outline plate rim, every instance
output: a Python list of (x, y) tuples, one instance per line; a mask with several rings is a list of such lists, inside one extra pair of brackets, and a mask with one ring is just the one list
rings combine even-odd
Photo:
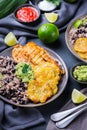
[[(59, 92), (49, 99), (44, 103), (40, 103), (34, 104), (36, 103), (30, 104), (22, 104), (24, 105), (20, 104), (17, 104), (11, 101), (3, 96), (0, 95), (0, 99), (1, 99), (10, 104), (13, 105), (20, 107), (37, 107), (45, 105), (49, 103), (50, 103), (56, 99), (62, 94), (66, 87), (68, 80), (68, 75), (69, 77), (68, 72), (68, 70), (66, 65), (62, 58), (55, 52), (52, 50), (46, 47), (45, 47), (38, 45), (38, 46), (42, 47), (49, 53), (50, 52), (58, 58), (56, 60), (61, 62), (60, 66), (61, 64), (65, 70), (65, 75), (64, 75), (66, 79), (64, 83), (65, 83), (63, 87), (62, 87), (60, 92)], [(10, 51), (14, 48), (12, 47), (10, 47), (6, 49), (1, 52), (0, 51), (0, 55), (4, 55), (2, 54), (6, 53), (6, 51)], [(54, 57), (52, 56), (51, 56), (52, 58)]]

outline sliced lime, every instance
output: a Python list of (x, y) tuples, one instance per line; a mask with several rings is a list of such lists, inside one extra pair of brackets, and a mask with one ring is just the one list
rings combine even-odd
[(82, 20), (79, 19), (75, 21), (74, 26), (76, 28), (77, 28), (82, 24)]
[(79, 104), (80, 103), (81, 103), (87, 99), (87, 96), (82, 93), (76, 89), (73, 89), (72, 94), (72, 99), (73, 103)]
[(58, 14), (56, 13), (45, 13), (45, 16), (47, 20), (51, 23), (52, 23), (56, 22), (58, 18)]
[(5, 44), (9, 46), (13, 46), (17, 44), (18, 43), (16, 38), (14, 34), (11, 32), (10, 32), (5, 36), (4, 40)]

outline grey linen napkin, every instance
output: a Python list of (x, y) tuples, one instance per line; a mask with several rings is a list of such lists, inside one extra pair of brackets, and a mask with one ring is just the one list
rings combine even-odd
[[(43, 13), (42, 13), (40, 18), (38, 22), (32, 25), (33, 24), (29, 25), (22, 24), (18, 22), (14, 19), (14, 17), (13, 13), (8, 16), (0, 20), (0, 51), (1, 51), (7, 48), (7, 47), (4, 43), (3, 37), (4, 39), (5, 35), (11, 31), (12, 32), (16, 35), (18, 39), (24, 39), (22, 43), (25, 44), (27, 40), (28, 37), (28, 39), (31, 38), (36, 38), (37, 36), (37, 31), (40, 25), (44, 23), (47, 23), (48, 22), (45, 17)], [(71, 19), (72, 19), (80, 15), (84, 15), (87, 14), (87, 8), (86, 10), (87, 1), (85, 0), (78, 0), (78, 2), (77, 2), (73, 4), (72, 4), (62, 1), (60, 8), (60, 9), (54, 11), (58, 12), (59, 18), (56, 22), (55, 24), (58, 26), (60, 31), (61, 31), (66, 28)], [(34, 0), (32, 0), (32, 3), (35, 4)], [(21, 38), (22, 37), (24, 38)]]
[[(0, 126), (5, 130), (21, 130), (27, 127), (29, 128), (30, 127), (38, 124), (44, 122), (44, 120), (40, 113), (36, 109), (28, 108), (21, 108), (15, 107), (15, 108), (11, 105), (7, 104), (1, 100), (0, 101)], [(8, 16), (0, 20), (0, 52), (8, 47), (4, 44), (4, 40), (3, 40), (6, 34), (10, 32), (10, 31), (14, 33), (19, 41), (22, 45), (26, 44), (27, 40), (30, 38), (36, 38), (37, 36), (37, 31), (39, 26), (44, 23), (47, 23), (47, 21), (44, 15), (45, 14), (41, 14), (40, 20), (39, 20), (37, 24), (31, 25), (25, 25), (18, 22), (14, 19), (14, 17), (13, 13)], [(58, 11), (59, 16), (59, 20), (55, 23), (59, 28), (61, 30), (65, 29), (70, 20), (80, 15), (81, 14), (83, 15), (87, 13), (86, 7), (87, 3), (87, 1), (85, 0), (78, 0), (78, 2), (74, 4), (71, 4), (64, 2), (63, 1), (60, 7), (60, 10), (56, 10), (57, 13)]]
[[(67, 128), (61, 129), (57, 128), (54, 122), (50, 120), (49, 120), (46, 130), (87, 130), (87, 111), (85, 111), (77, 117), (71, 124), (66, 127)], [(74, 107), (76, 106), (72, 103), (71, 99), (66, 105), (62, 107), (60, 111), (63, 111)], [(86, 88), (81, 91), (81, 92), (85, 94), (86, 96), (87, 94), (87, 88)]]
[(33, 108), (22, 108), (10, 105), (6, 103), (4, 103), (1, 99), (0, 101), (0, 127), (4, 130), (26, 130), (24, 129), (29, 128), (45, 122), (45, 121), (41, 114), (37, 109)]
[(87, 15), (87, 8), (86, 10), (87, 6), (87, 0), (78, 0), (77, 5), (75, 3), (74, 5), (70, 4), (63, 3), (62, 6), (63, 6), (62, 10), (62, 14), (61, 11), (58, 11), (60, 17), (61, 17), (63, 18), (59, 20), (58, 23), (58, 27), (59, 25), (61, 32), (63, 29), (67, 29), (66, 28), (70, 22), (71, 21), (81, 16)]

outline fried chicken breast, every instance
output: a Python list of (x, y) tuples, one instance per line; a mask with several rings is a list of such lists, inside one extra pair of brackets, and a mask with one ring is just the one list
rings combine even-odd
[(33, 42), (28, 42), (25, 46), (19, 45), (21, 44), (16, 45), (12, 51), (12, 56), (16, 62), (23, 62), (23, 61), (28, 63), (34, 66), (40, 64), (44, 63), (43, 64), (46, 62), (53, 63), (57, 65), (59, 64), (48, 54), (48, 53), (45, 49), (37, 45)]

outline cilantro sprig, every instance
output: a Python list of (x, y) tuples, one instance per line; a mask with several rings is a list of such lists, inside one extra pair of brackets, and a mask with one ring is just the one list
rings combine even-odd
[(58, 6), (59, 4), (60, 6), (61, 0), (47, 0), (48, 2), (52, 2), (54, 4)]

